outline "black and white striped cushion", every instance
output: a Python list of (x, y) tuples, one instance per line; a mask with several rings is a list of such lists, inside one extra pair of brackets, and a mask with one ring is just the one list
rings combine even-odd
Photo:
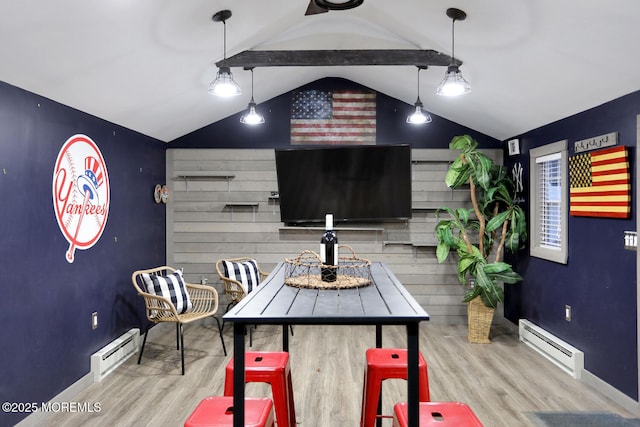
[(260, 276), (258, 266), (256, 260), (251, 260), (240, 262), (233, 262), (225, 260), (222, 261), (225, 277), (239, 281), (244, 289), (247, 293), (251, 292), (260, 282)]
[(185, 287), (181, 271), (179, 270), (166, 276), (143, 274), (143, 279), (147, 285), (147, 289), (149, 293), (169, 299), (173, 304), (177, 312), (181, 314), (188, 312), (193, 307)]

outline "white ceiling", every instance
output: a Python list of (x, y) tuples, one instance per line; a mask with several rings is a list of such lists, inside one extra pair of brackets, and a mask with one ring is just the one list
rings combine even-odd
[[(434, 94), (446, 67), (433, 67), (420, 73), (420, 98), (430, 112), (502, 140), (579, 112), (640, 89), (640, 0), (458, 0), (454, 3), (449, 0), (365, 0), (363, 5), (351, 10), (304, 16), (309, 0), (3, 0), (0, 9), (0, 80), (166, 142), (244, 110), (250, 98), (250, 72), (237, 67), (231, 70), (245, 92), (239, 97), (224, 100), (209, 95), (206, 88), (217, 72), (213, 64), (223, 58), (223, 23), (211, 21), (213, 13), (228, 8), (234, 14), (227, 22), (227, 58), (248, 49), (432, 49), (451, 55), (451, 21), (444, 12), (451, 6), (466, 11), (468, 18), (455, 24), (455, 56), (463, 62), (461, 70), (474, 89), (471, 94), (451, 100)], [(257, 104), (323, 77), (343, 77), (413, 105), (417, 88), (415, 66), (379, 66), (375, 67), (279, 67), (255, 69), (255, 97)]]

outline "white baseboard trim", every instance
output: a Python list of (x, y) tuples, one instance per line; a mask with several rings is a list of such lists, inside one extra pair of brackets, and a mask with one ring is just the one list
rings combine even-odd
[[(48, 403), (59, 402), (71, 402), (81, 392), (94, 383), (93, 374), (89, 372), (49, 401)], [(33, 413), (18, 423), (15, 427), (38, 427), (46, 425), (46, 420), (49, 414), (45, 412), (39, 411), (34, 413)]]
[[(94, 374), (90, 371), (56, 396), (50, 399), (48, 403), (61, 402), (73, 402), (77, 396), (87, 388), (94, 383)], [(45, 412), (38, 411), (21, 420), (15, 427), (40, 427), (44, 425), (47, 425), (46, 420), (49, 414)], [(160, 333), (155, 329), (162, 329), (153, 327), (149, 331), (151, 340), (156, 335)]]
[(589, 385), (623, 408), (636, 416), (640, 416), (640, 403), (634, 400), (585, 369), (582, 372), (582, 381)]

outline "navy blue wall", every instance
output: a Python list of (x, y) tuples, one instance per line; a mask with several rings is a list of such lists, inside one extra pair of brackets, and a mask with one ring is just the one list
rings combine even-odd
[[(153, 202), (153, 188), (156, 183), (164, 184), (166, 144), (0, 82), (0, 268), (1, 272), (0, 287), (0, 355), (0, 402), (46, 402), (89, 372), (91, 354), (132, 327), (145, 327), (144, 305), (135, 292), (130, 279), (132, 270), (165, 264), (165, 206)], [(55, 163), (61, 147), (68, 138), (77, 133), (86, 134), (96, 142), (106, 162), (111, 188), (110, 212), (102, 237), (91, 249), (75, 251), (75, 261), (70, 264), (64, 258), (69, 245), (57, 225), (52, 199), (52, 180)], [(0, 425), (13, 425), (28, 414), (1, 413)], [(91, 314), (95, 310), (99, 315), (99, 328), (91, 329)]]
[[(624, 250), (624, 230), (636, 230), (636, 175), (635, 171), (636, 145), (636, 117), (640, 112), (640, 91), (525, 134), (520, 137), (522, 155), (507, 158), (509, 163), (521, 162), (525, 170), (525, 199), (528, 203), (529, 149), (561, 140), (568, 139), (569, 156), (574, 155), (573, 142), (613, 132), (618, 132), (618, 144), (629, 147), (632, 188), (632, 217), (628, 219), (609, 219), (568, 216), (568, 265), (563, 265), (528, 256), (528, 250), (519, 254), (515, 269), (525, 277), (521, 284), (507, 287), (505, 316), (514, 322), (521, 318), (527, 318), (585, 352), (585, 369), (637, 401), (638, 395), (637, 384), (638, 380), (636, 323), (636, 252)], [(572, 306), (572, 318), (570, 322), (564, 320), (565, 305)]]
[[(169, 148), (290, 148), (290, 116), (292, 93), (290, 92), (257, 105), (257, 110), (265, 116), (265, 124), (253, 127), (239, 124), (240, 113), (186, 135), (171, 142)], [(414, 148), (446, 148), (453, 137), (462, 134), (471, 134), (483, 148), (501, 148), (499, 141), (473, 130), (432, 114), (432, 123), (418, 126), (407, 124), (406, 119), (415, 107), (379, 92), (377, 92), (376, 100), (377, 144), (410, 144)], [(359, 89), (372, 90), (348, 80), (337, 78), (325, 78), (301, 87), (298, 89), (333, 90), (354, 90)], [(219, 99), (212, 102), (224, 102)], [(424, 108), (428, 110), (428, 104)]]

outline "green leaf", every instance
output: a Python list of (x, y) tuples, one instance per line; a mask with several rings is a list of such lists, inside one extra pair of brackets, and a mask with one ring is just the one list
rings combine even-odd
[(507, 211), (500, 212), (495, 216), (488, 221), (486, 225), (486, 230), (487, 232), (491, 232), (501, 227), (504, 222), (508, 218), (511, 213), (511, 212), (507, 210)]
[(510, 232), (507, 237), (505, 241), (505, 248), (510, 251), (512, 252), (516, 252), (520, 247), (520, 234), (516, 232)]
[(463, 257), (461, 257), (458, 263), (458, 274), (466, 274), (471, 267), (477, 262), (477, 259), (473, 257), (467, 256)]
[(481, 297), (486, 306), (493, 308), (496, 308), (498, 303), (503, 302), (504, 296), (501, 287), (496, 284), (495, 279), (492, 279), (484, 270), (485, 266), (477, 265), (475, 272), (475, 286), (481, 288)]
[(475, 298), (481, 295), (481, 292), (479, 288), (475, 287), (470, 289), (466, 292), (464, 296), (463, 301), (468, 303), (469, 302)]
[(472, 172), (471, 168), (467, 167), (465, 167), (451, 187), (452, 188), (458, 188), (469, 183), (469, 180), (471, 176)]
[(486, 263), (484, 256), (480, 251), (478, 247), (472, 245), (472, 255), (480, 262)]
[(519, 233), (523, 237), (521, 238), (523, 242), (526, 241), (526, 237), (527, 233), (526, 232), (527, 228), (526, 221), (526, 217), (524, 212), (520, 206), (514, 205), (513, 207), (513, 211), (512, 230)]
[(462, 171), (462, 168), (458, 166), (455, 166), (455, 162), (447, 171), (446, 175), (445, 176), (445, 184), (449, 187), (454, 187), (455, 183), (457, 182), (460, 175)]
[(450, 246), (445, 243), (438, 243), (436, 250), (436, 254), (438, 262), (441, 263), (445, 261), (448, 256), (450, 251)]
[(487, 170), (481, 167), (476, 170), (475, 179), (476, 184), (485, 190), (488, 190), (490, 183), (490, 176)]
[(451, 227), (448, 227), (444, 229), (443, 228), (441, 234), (438, 235), (439, 241), (445, 244), (450, 247), (457, 247), (457, 240), (454, 236), (453, 231)]
[(445, 183), (448, 187), (453, 188), (457, 188), (464, 184), (468, 182), (471, 171), (469, 165), (463, 162), (462, 156), (458, 156), (449, 168), (445, 176)]
[(444, 232), (445, 234), (447, 230), (450, 230), (452, 221), (450, 220), (441, 220), (435, 225), (435, 230), (438, 236), (444, 235)]
[(441, 212), (446, 212), (451, 216), (453, 216), (453, 211), (451, 208), (444, 206), (446, 207), (441, 207), (436, 210), (436, 218), (438, 218)]
[(458, 275), (458, 279), (461, 285), (466, 285), (466, 274), (464, 273), (460, 273), (459, 271)]
[(459, 208), (457, 209), (456, 210), (456, 217), (459, 218), (461, 223), (465, 225), (469, 222), (470, 209)]
[(495, 262), (488, 264), (484, 265), (483, 269), (486, 274), (488, 275), (500, 273), (507, 271), (511, 271), (512, 267), (507, 263), (503, 262)]
[(504, 291), (500, 288), (495, 288), (495, 292), (490, 294), (485, 293), (480, 295), (483, 302), (487, 307), (493, 308), (497, 308), (498, 304), (504, 301)]
[(486, 191), (489, 189), (491, 180), (491, 172), (493, 165), (492, 160), (482, 153), (476, 151), (465, 155), (467, 162), (472, 170), (475, 184)]
[(489, 189), (487, 196), (490, 200), (497, 200), (502, 202), (506, 205), (509, 206), (513, 205), (512, 200), (507, 184), (504, 182), (496, 182), (494, 186)]
[(512, 209), (512, 214), (510, 230), (505, 243), (505, 248), (511, 252), (515, 252), (525, 247), (525, 244), (527, 239), (526, 220), (524, 212), (520, 206), (514, 205)]
[(449, 148), (453, 149), (464, 150), (474, 149), (477, 145), (477, 144), (470, 135), (464, 135), (460, 136), (455, 136), (449, 144)]
[(494, 285), (490, 278), (484, 271), (484, 265), (479, 263), (475, 267), (474, 275), (475, 279), (475, 286), (478, 286), (482, 288), (483, 292), (487, 292)]
[(480, 164), (482, 168), (486, 173), (491, 175), (493, 174), (495, 169), (495, 165), (492, 159), (487, 156), (483, 153), (478, 151), (476, 154), (477, 159), (476, 161)]
[(517, 273), (513, 271), (508, 271), (510, 272), (505, 272), (497, 274), (492, 274), (491, 276), (494, 281), (498, 281), (509, 284), (514, 284), (522, 280), (522, 277)]

